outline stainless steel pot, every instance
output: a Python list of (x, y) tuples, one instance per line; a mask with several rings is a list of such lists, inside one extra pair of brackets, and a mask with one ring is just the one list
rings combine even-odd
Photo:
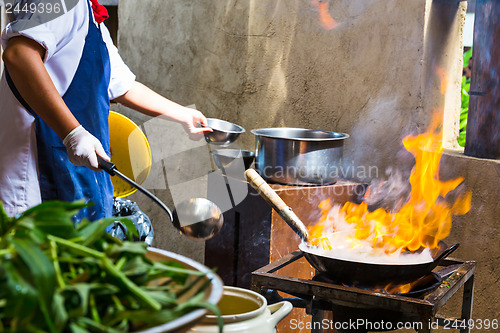
[(327, 131), (297, 128), (265, 128), (250, 131), (256, 136), (255, 167), (266, 181), (270, 182), (293, 185), (325, 185), (335, 183), (339, 175), (344, 142), (349, 136), (348, 134)]

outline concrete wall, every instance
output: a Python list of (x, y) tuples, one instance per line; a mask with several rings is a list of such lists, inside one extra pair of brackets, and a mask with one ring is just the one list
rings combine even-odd
[[(490, 160), (474, 158), (463, 155), (463, 151), (457, 150), (448, 150), (443, 156), (441, 163), (441, 174), (443, 179), (448, 179), (460, 175), (465, 178), (465, 185), (467, 189), (472, 190), (472, 197), (471, 210), (466, 215), (454, 217), (452, 231), (446, 240), (447, 244), (460, 243), (460, 248), (453, 255), (454, 257), (477, 261), (478, 265), (475, 281), (474, 303), (473, 318), (478, 319), (500, 319), (500, 291), (498, 287), (500, 272), (500, 227), (499, 219), (500, 213), (500, 160)], [(456, 295), (455, 298), (447, 308), (450, 312), (454, 311), (459, 316), (458, 300)], [(473, 330), (473, 332), (488, 332), (484, 330)]]
[[(371, 164), (385, 163), (396, 147), (400, 147), (400, 137), (414, 129), (425, 128), (428, 118), (424, 111), (423, 76), (425, 72), (424, 45), (427, 12), (426, 1), (382, 0), (331, 1), (329, 11), (333, 18), (342, 24), (329, 31), (322, 26), (317, 6), (306, 0), (187, 2), (148, 0), (142, 2), (141, 11), (134, 10), (135, 2), (126, 0), (120, 2), (120, 51), (140, 80), (181, 104), (195, 104), (208, 116), (219, 117), (242, 125), (247, 129), (274, 126), (296, 126), (346, 132), (354, 137), (348, 143), (346, 156), (356, 153), (355, 159)], [(254, 137), (248, 132), (242, 139), (241, 143), (246, 149), (253, 148)], [(376, 157), (357, 153), (378, 149)]]
[[(248, 131), (255, 128), (282, 126), (311, 128), (343, 132), (351, 134), (345, 149), (345, 160), (351, 165), (375, 165), (382, 177), (387, 166), (395, 166), (409, 171), (413, 162), (402, 151), (401, 138), (410, 133), (423, 132), (434, 112), (442, 114), (445, 129), (444, 140), (451, 147), (457, 130), (456, 116), (459, 109), (459, 89), (461, 74), (461, 32), (465, 11), (465, 2), (438, 0), (343, 0), (329, 1), (328, 15), (341, 25), (329, 30), (322, 24), (318, 3), (307, 0), (252, 0), (192, 1), (141, 0), (139, 9), (136, 0), (119, 0), (119, 48), (123, 57), (142, 82), (175, 101), (185, 105), (194, 104), (208, 116), (220, 118), (242, 125), (248, 130), (238, 143), (241, 148), (254, 149), (254, 137)], [(442, 169), (449, 176), (465, 176), (467, 188), (473, 191), (473, 207), (470, 213), (456, 220), (449, 243), (457, 241), (462, 244), (455, 256), (480, 262), (477, 280), (475, 318), (500, 318), (500, 309), (495, 305), (500, 299), (500, 291), (496, 286), (500, 261), (497, 228), (499, 168), (497, 163), (470, 159), (454, 155), (443, 160)], [(154, 221), (157, 234), (155, 245), (203, 260), (203, 244), (188, 241), (175, 233), (160, 210), (138, 195), (133, 196)], [(154, 139), (162, 138), (166, 145), (180, 143), (180, 138), (157, 132)], [(116, 107), (140, 123), (148, 119), (123, 108)], [(155, 190), (158, 196), (169, 203), (169, 190)], [(440, 88), (444, 81), (448, 82), (444, 94)], [(439, 69), (446, 73), (446, 78), (439, 74)]]

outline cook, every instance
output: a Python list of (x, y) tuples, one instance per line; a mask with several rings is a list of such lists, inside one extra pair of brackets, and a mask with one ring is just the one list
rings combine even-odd
[[(108, 114), (111, 100), (151, 116), (162, 116), (182, 124), (190, 134), (200, 134), (211, 129), (205, 127), (199, 128), (198, 124), (206, 125), (207, 121), (202, 113), (179, 105), (161, 96), (135, 80), (135, 76), (122, 60), (103, 21), (107, 16), (107, 10), (95, 0), (79, 0), (74, 7), (55, 19), (34, 26), (41, 16), (29, 11), (13, 11), (11, 20), (2, 33), (1, 39), (5, 69), (0, 82), (0, 199), (8, 215), (13, 216), (42, 201), (51, 200), (75, 201), (84, 198), (95, 204), (81, 211), (76, 219), (87, 218), (91, 220), (112, 216), (113, 189), (109, 175), (99, 170), (96, 153), (109, 160)], [(28, 6), (41, 1), (27, 0)]]

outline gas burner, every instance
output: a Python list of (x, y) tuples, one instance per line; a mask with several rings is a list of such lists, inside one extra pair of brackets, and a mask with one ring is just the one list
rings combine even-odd
[[(454, 294), (463, 286), (462, 313), (462, 318), (446, 318), (447, 323), (453, 322), (459, 325), (471, 318), (474, 281), (476, 262), (451, 259), (445, 259), (434, 272), (416, 281), (409, 292), (397, 294), (389, 294), (367, 288), (353, 287), (337, 284), (328, 277), (311, 271), (310, 278), (302, 278), (305, 260), (302, 252), (296, 251), (253, 272), (252, 277), (252, 290), (268, 295), (272, 295), (270, 303), (283, 299), (291, 301), (295, 308), (305, 308), (307, 313), (312, 315), (311, 325), (321, 323), (324, 318), (324, 311), (331, 312), (333, 317), (332, 323), (342, 323), (360, 320), (365, 323), (378, 323), (385, 322), (386, 326), (381, 329), (359, 326), (355, 329), (336, 329), (340, 332), (347, 333), (374, 331), (390, 331), (396, 329), (396, 323), (416, 323), (422, 325), (418, 329), (419, 333), (428, 333), (438, 325), (443, 325), (446, 321), (436, 314)], [(294, 296), (286, 298), (286, 294)], [(322, 332), (322, 330), (316, 330), (312, 332)]]
[[(350, 286), (343, 284), (343, 286), (368, 291), (383, 293), (390, 295), (396, 295), (410, 297), (418, 297), (435, 289), (442, 283), (443, 279), (437, 273), (431, 272), (431, 273), (407, 285), (400, 285), (380, 286), (376, 287), (357, 285)], [(322, 273), (318, 273), (310, 280), (333, 284), (339, 284), (331, 278)]]

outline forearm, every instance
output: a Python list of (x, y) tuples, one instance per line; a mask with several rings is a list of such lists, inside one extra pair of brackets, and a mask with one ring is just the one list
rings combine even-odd
[(164, 116), (175, 121), (182, 121), (179, 117), (185, 109), (184, 107), (165, 98), (144, 85), (136, 81), (128, 92), (114, 100), (119, 103), (142, 113), (153, 117)]
[(9, 42), (3, 55), (3, 59), (11, 77), (18, 91), (31, 108), (49, 125), (62, 140), (70, 131), (80, 125), (64, 102), (53, 83), (42, 61), (45, 51), (42, 46), (28, 38), (24, 37), (14, 37)]
[(200, 112), (196, 110), (184, 107), (163, 97), (139, 82), (134, 82), (130, 90), (123, 95), (115, 99), (115, 101), (142, 113), (154, 117), (162, 116), (166, 117), (170, 120), (180, 123), (188, 134), (191, 139), (198, 140), (203, 137), (203, 133), (213, 131), (208, 126), (206, 117)]

